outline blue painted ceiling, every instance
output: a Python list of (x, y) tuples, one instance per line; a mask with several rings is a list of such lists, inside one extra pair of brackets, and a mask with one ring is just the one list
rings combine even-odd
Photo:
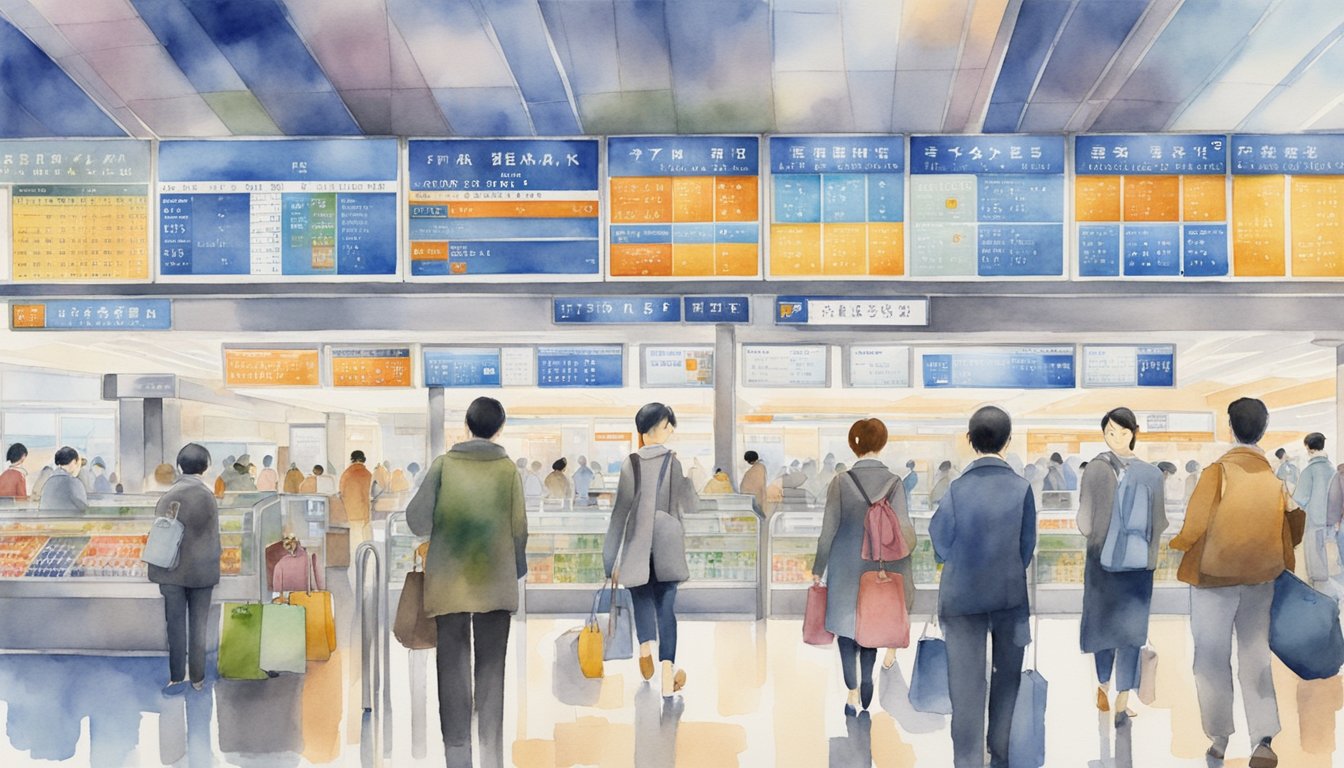
[(1344, 129), (1344, 2), (1337, 0), (86, 0), (0, 0), (0, 137), (133, 135), (143, 137), (259, 135), (549, 135), (649, 132), (1041, 132), (1194, 130), (1296, 131)]

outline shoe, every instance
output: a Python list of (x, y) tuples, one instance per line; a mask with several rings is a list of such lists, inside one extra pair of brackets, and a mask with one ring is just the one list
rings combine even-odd
[(655, 670), (654, 662), (651, 656), (643, 656), (641, 655), (639, 659), (639, 668), (642, 675), (645, 680), (651, 680)]
[(1114, 719), (1114, 726), (1118, 729), (1129, 724), (1131, 714), (1127, 711), (1116, 712)]
[(874, 686), (871, 679), (866, 679), (861, 682), (860, 687), (860, 697), (863, 710), (868, 710), (872, 700), (874, 691)]
[(199, 681), (192, 681), (191, 685), (194, 690), (198, 692), (202, 691), (204, 687), (204, 681), (203, 680)]
[(1097, 690), (1097, 709), (1102, 712), (1110, 712), (1109, 698), (1105, 689), (1099, 686)]
[(846, 703), (844, 707), (844, 713), (846, 717), (857, 717), (857, 709), (853, 705)]
[(1221, 737), (1214, 740), (1206, 752), (1206, 756), (1218, 760), (1224, 759), (1228, 741), (1227, 737)]
[(1263, 739), (1256, 747), (1252, 753), (1248, 764), (1249, 768), (1275, 768), (1278, 764), (1278, 758), (1275, 752), (1271, 748), (1269, 739)]
[(185, 692), (187, 685), (187, 681), (173, 681), (162, 687), (162, 694), (165, 696), (174, 696), (179, 695)]
[(678, 692), (682, 690), (686, 684), (687, 676), (684, 670), (677, 669), (674, 675), (673, 682), (673, 693)]

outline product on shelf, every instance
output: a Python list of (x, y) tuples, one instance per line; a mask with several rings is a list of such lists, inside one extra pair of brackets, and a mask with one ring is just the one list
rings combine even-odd
[(0, 577), (7, 578), (15, 578), (24, 576), (34, 558), (49, 538), (44, 535), (7, 535), (0, 537)]
[(88, 536), (61, 536), (48, 539), (46, 543), (33, 559), (24, 575), (29, 577), (46, 578), (56, 578), (68, 575), (72, 566), (90, 541)]

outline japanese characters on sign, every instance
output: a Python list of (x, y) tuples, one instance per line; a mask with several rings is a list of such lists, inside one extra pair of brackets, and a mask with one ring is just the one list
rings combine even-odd
[(1344, 195), (1344, 134), (1306, 134), (1302, 135), (1234, 135), (1231, 140), (1231, 161), (1233, 177), (1233, 260), (1235, 275), (1249, 277), (1344, 278), (1344, 218), (1340, 208)]
[(910, 367), (911, 348), (907, 346), (872, 344), (854, 344), (846, 348), (846, 369), (845, 386), (859, 388), (905, 388), (911, 386)]
[(780, 388), (827, 388), (830, 384), (830, 346), (823, 344), (798, 345), (778, 344), (742, 344), (741, 349), (741, 383), (743, 387)]
[(331, 382), (333, 387), (383, 387), (402, 388), (412, 386), (412, 357), (410, 347), (369, 348), (365, 347), (331, 347), (329, 353), (331, 365)]
[(499, 347), (423, 347), (422, 351), (424, 383), (426, 387), (461, 388), (501, 387), (501, 353)]
[(1080, 277), (1212, 277), (1228, 275), (1227, 138), (1218, 134), (1148, 135), (1085, 135), (1075, 138), (1075, 202), (1077, 273)]
[(642, 359), (642, 385), (647, 388), (675, 387), (712, 388), (714, 375), (714, 348), (707, 345), (677, 346), (643, 345), (641, 349)]
[(601, 297), (558, 297), (553, 299), (553, 323), (558, 324), (628, 324), (651, 323), (677, 323), (681, 321), (682, 301), (676, 296), (605, 296)]
[(613, 277), (730, 278), (757, 277), (760, 273), (760, 249), (759, 136), (649, 136), (609, 138), (607, 144), (609, 199), (608, 274)]
[(231, 387), (321, 387), (320, 368), (320, 356), (318, 347), (262, 348), (236, 347), (226, 345), (223, 349), (225, 385)]
[(7, 220), (0, 224), (0, 233), (8, 233), (0, 244), (10, 277), (16, 282), (143, 281), (151, 279), (149, 255), (149, 220), (150, 142), (134, 140), (0, 140), (0, 212)]
[(596, 139), (449, 139), (445, 140), (412, 140), (408, 143), (410, 193), (408, 202), (411, 276), (449, 278), (557, 275), (600, 278), (599, 144)]
[(1175, 387), (1176, 345), (1161, 344), (1157, 345), (1084, 345), (1082, 387)]
[(170, 330), (172, 326), (171, 299), (87, 299), (73, 300), (19, 301), (10, 304), (11, 330), (74, 330), (91, 331)]
[(1026, 136), (942, 135), (912, 137), (910, 153), (910, 236), (909, 275), (916, 277), (1063, 277), (1064, 167), (1064, 136)]
[(1072, 346), (1004, 347), (968, 347), (921, 350), (922, 385), (927, 388), (1070, 389), (1076, 385), (1075, 367), (1076, 349)]
[(277, 279), (284, 277), (334, 277), (367, 279), (397, 275), (397, 142), (393, 139), (306, 139), (288, 140), (166, 141), (159, 143), (159, 274), (165, 278), (214, 277)]
[(686, 323), (750, 324), (750, 296), (688, 296), (683, 298), (683, 318)]
[(869, 298), (855, 299), (820, 296), (781, 296), (776, 299), (776, 324), (787, 325), (858, 325), (881, 326), (924, 326), (928, 324), (928, 299), (888, 298)]
[(539, 346), (536, 353), (537, 387), (542, 388), (618, 388), (624, 386), (624, 347), (618, 344), (609, 345), (559, 346)]
[(771, 183), (769, 276), (775, 278), (860, 277), (893, 277), (905, 274), (904, 233), (904, 185), (905, 155), (904, 136), (771, 136), (769, 142)]

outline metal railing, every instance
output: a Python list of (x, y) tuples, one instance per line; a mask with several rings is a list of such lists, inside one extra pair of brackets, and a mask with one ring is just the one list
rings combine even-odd
[[(360, 629), (361, 704), (366, 717), (371, 719), (374, 756), (380, 753), (385, 757), (390, 757), (392, 749), (391, 697), (388, 682), (390, 678), (390, 657), (389, 650), (390, 626), (388, 618), (387, 573), (378, 544), (370, 540), (360, 544), (355, 552), (356, 582), (356, 596)], [(373, 560), (374, 587), (370, 590), (366, 582), (369, 559)], [(380, 740), (381, 750), (376, 748)]]

